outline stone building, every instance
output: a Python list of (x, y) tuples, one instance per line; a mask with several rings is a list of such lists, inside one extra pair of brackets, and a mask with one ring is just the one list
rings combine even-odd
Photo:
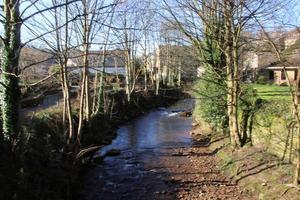
[[(279, 85), (286, 85), (289, 80), (292, 84), (297, 80), (298, 74), (298, 68), (300, 65), (300, 33), (294, 30), (287, 32), (280, 32), (270, 33), (270, 36), (278, 48), (282, 57), (282, 62), (280, 62), (278, 58), (269, 44), (263, 37), (256, 38), (256, 42), (252, 42), (251, 50), (243, 52), (241, 61), (243, 68), (243, 75), (244, 81), (248, 81), (252, 82), (256, 81), (260, 77), (264, 77), (267, 82)], [(287, 73), (285, 73), (284, 68), (285, 68)]]

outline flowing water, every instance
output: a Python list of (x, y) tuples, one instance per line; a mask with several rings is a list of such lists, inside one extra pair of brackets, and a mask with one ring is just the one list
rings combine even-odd
[[(134, 199), (153, 199), (153, 194), (158, 191), (166, 187), (165, 183), (162, 179), (162, 173), (168, 173), (161, 171), (163, 168), (158, 158), (163, 155), (165, 149), (170, 149), (178, 147), (187, 147), (192, 143), (189, 133), (192, 127), (192, 119), (180, 116), (178, 111), (185, 110), (192, 110), (194, 105), (191, 99), (180, 100), (176, 105), (166, 108), (158, 108), (118, 128), (118, 137), (109, 145), (104, 147), (98, 153), (103, 155), (108, 151), (112, 149), (119, 149), (121, 152), (119, 156), (111, 157), (106, 157), (101, 164), (91, 169), (86, 176), (85, 190), (84, 193), (85, 199)], [(161, 173), (156, 174), (159, 169)]]

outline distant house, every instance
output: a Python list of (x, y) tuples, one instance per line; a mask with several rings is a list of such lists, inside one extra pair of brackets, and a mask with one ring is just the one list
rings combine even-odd
[[(262, 42), (256, 42), (255, 47), (248, 51), (243, 53), (242, 59), (243, 73), (243, 77), (244, 81), (255, 81), (259, 77), (264, 77), (269, 83), (273, 83), (279, 85), (283, 85), (287, 84), (288, 80), (293, 83), (297, 80), (298, 74), (298, 68), (300, 65), (300, 33), (297, 31), (291, 31), (287, 32), (278, 32), (270, 33), (270, 35), (277, 46), (278, 47), (283, 59), (283, 62), (279, 62), (278, 58), (272, 50), (272, 47), (263, 40), (259, 40)], [(287, 75), (284, 71), (284, 67), (287, 73)]]
[[(268, 76), (268, 81), (272, 83), (274, 83), (278, 85), (285, 85), (288, 83), (288, 79), (291, 83), (293, 83), (297, 80), (298, 74), (298, 67), (294, 66), (287, 67), (285, 68), (286, 72), (285, 74), (284, 69), (283, 67), (278, 65), (279, 66), (269, 67), (267, 69), (269, 73)], [(287, 77), (286, 75), (287, 72)]]
[[(126, 51), (117, 49), (118, 50), (111, 50), (105, 51), (105, 55), (104, 56), (104, 51), (89, 51), (88, 60), (89, 73), (94, 73), (102, 71), (103, 63), (105, 68), (106, 69), (104, 69), (106, 73), (116, 74), (125, 74), (125, 52)], [(72, 72), (75, 73), (79, 73), (81, 68), (83, 67), (83, 55), (82, 51), (72, 51), (70, 54), (70, 59), (69, 59), (67, 64), (69, 68), (73, 68)], [(103, 58), (105, 58), (105, 62), (103, 62)]]

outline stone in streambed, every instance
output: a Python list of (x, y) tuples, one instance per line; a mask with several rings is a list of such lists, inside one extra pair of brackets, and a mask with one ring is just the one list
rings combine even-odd
[(121, 151), (118, 149), (112, 149), (108, 151), (105, 153), (105, 156), (107, 156), (111, 157), (120, 155)]
[(195, 122), (194, 123), (193, 121), (192, 126), (195, 127), (199, 126), (199, 123)]
[(180, 112), (179, 115), (179, 116), (184, 117), (188, 117), (192, 116), (192, 112), (190, 111), (182, 111), (184, 112)]
[(102, 163), (105, 157), (103, 156), (99, 156), (101, 155), (97, 156), (99, 155), (93, 157), (93, 161), (95, 164), (99, 164)]

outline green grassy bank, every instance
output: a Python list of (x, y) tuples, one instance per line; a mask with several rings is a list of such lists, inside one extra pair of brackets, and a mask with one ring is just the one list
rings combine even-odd
[[(203, 120), (203, 116), (201, 102), (201, 97), (198, 92), (194, 92), (196, 99), (196, 105), (194, 113), (195, 120), (200, 123), (198, 132), (203, 134), (210, 133), (212, 136), (212, 149), (220, 149), (216, 156), (220, 159), (219, 166), (226, 174), (234, 179), (249, 192), (253, 194), (258, 199), (263, 199), (267, 200), (274, 199), (280, 199), (299, 200), (300, 192), (297, 188), (290, 187), (294, 170), (294, 165), (290, 163), (296, 158), (295, 151), (297, 146), (296, 129), (293, 116), (293, 108), (289, 88), (284, 86), (252, 84), (247, 86), (254, 87), (259, 98), (264, 100), (263, 106), (259, 108), (255, 114), (252, 134), (253, 146), (247, 146), (233, 152), (230, 146), (228, 135), (224, 134), (228, 130), (222, 131), (215, 128), (213, 124), (209, 124)], [(194, 87), (199, 89), (198, 82)]]

